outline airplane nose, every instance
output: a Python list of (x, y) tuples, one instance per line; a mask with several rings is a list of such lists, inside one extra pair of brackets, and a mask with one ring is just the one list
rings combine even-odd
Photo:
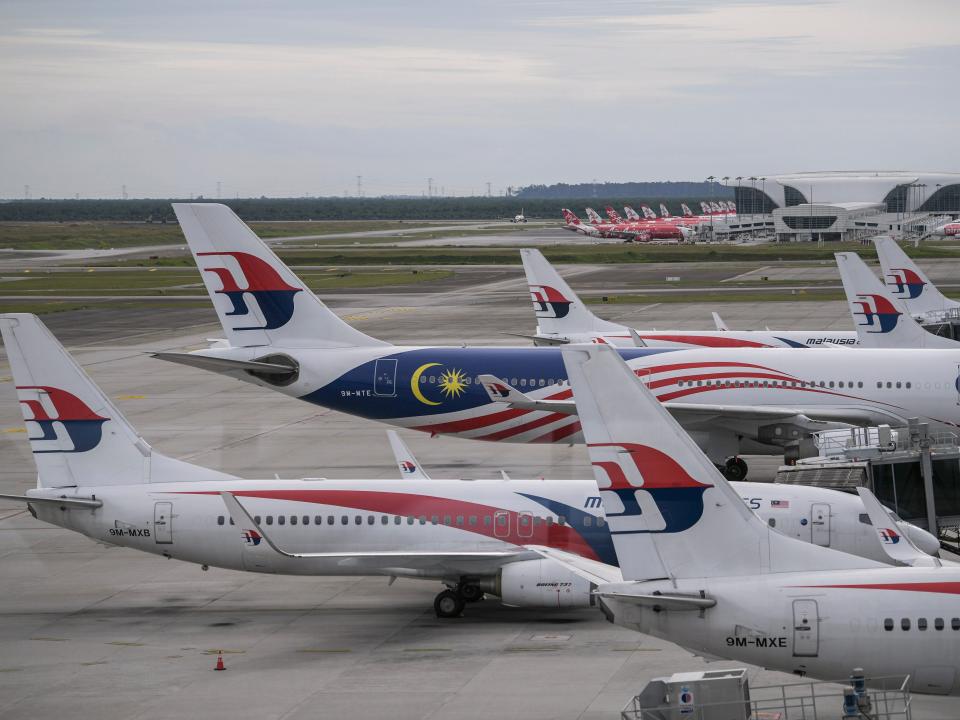
[(908, 537), (920, 550), (930, 555), (937, 555), (940, 549), (940, 543), (934, 535), (923, 529), (909, 523), (901, 521), (897, 523), (902, 533)]

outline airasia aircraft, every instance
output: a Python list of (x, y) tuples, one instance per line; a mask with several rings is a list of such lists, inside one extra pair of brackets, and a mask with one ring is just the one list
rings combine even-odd
[[(846, 677), (859, 666), (879, 684), (898, 684), (909, 674), (912, 693), (960, 694), (960, 568), (928, 560), (913, 567), (892, 567), (780, 535), (749, 510), (684, 431), (610, 346), (582, 346), (562, 351), (620, 565), (613, 575), (601, 564), (570, 555), (568, 566), (596, 584), (601, 608), (610, 622), (668, 640), (706, 657), (735, 659), (766, 668), (829, 680)], [(543, 556), (563, 561), (563, 554), (545, 547)], [(885, 538), (886, 523), (876, 528), (879, 537)]]
[[(508, 605), (547, 608), (586, 607), (594, 604), (590, 583), (564, 566), (521, 547), (531, 542), (613, 565), (617, 564), (595, 481), (497, 480), (432, 480), (398, 438), (391, 438), (404, 480), (248, 480), (171, 458), (153, 450), (34, 315), (0, 315), (0, 327), (38, 472), (38, 487), (23, 494), (0, 497), (24, 502), (36, 518), (107, 543), (208, 566), (256, 572), (302, 575), (377, 575), (441, 581), (446, 587), (434, 600), (437, 616), (459, 616), (466, 604), (491, 593)], [(865, 507), (858, 498), (824, 488), (741, 483), (738, 490), (767, 522), (794, 536), (883, 560), (883, 551), (870, 526), (860, 521)], [(934, 554), (939, 548), (935, 537), (903, 521), (896, 530)]]
[(675, 223), (663, 221), (657, 218), (626, 221), (622, 219), (612, 206), (608, 206), (604, 209), (608, 217), (614, 224), (613, 232), (623, 237), (630, 239), (640, 236), (644, 239), (673, 239), (682, 240), (690, 238), (692, 233), (687, 227), (678, 227)]
[[(207, 348), (188, 353), (158, 352), (157, 357), (221, 373), (332, 409), (425, 432), (492, 441), (580, 443), (580, 422), (566, 410), (547, 409), (550, 400), (570, 398), (559, 348), (546, 347), (455, 347), (396, 346), (361, 333), (338, 318), (224, 205), (205, 203), (174, 206), (226, 335)], [(827, 429), (882, 424), (904, 427), (912, 416), (929, 423), (933, 432), (960, 428), (960, 395), (955, 384), (960, 353), (949, 350), (832, 350), (804, 353), (791, 349), (709, 348), (693, 349), (634, 347), (619, 351), (719, 465), (735, 457), (736, 480), (747, 470), (738, 453), (786, 453), (789, 458), (811, 451), (809, 433)], [(478, 379), (481, 373), (500, 377), (544, 407), (512, 406), (493, 401)], [(554, 313), (561, 316), (570, 305), (556, 301)]]

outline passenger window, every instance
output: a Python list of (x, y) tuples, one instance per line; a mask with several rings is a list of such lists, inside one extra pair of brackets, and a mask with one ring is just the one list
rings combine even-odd
[(902, 382), (898, 381), (895, 383), (895, 387), (898, 389), (902, 388), (901, 387), (901, 383)]
[(768, 520), (768, 524), (771, 528), (775, 528), (776, 526), (776, 519), (774, 518), (769, 518)]
[(892, 385), (893, 384), (889, 381), (886, 382), (886, 387), (887, 389), (891, 389)]
[(600, 527), (604, 527), (606, 523), (605, 522), (605, 518), (601, 517), (597, 517), (597, 526)]
[(566, 521), (566, 520), (565, 516), (559, 515), (557, 518), (557, 522), (560, 526), (565, 525)]
[(278, 525), (284, 525), (286, 522), (286, 517), (281, 515), (277, 517), (277, 521)]
[(349, 524), (349, 520), (348, 516), (342, 514), (341, 519), (341, 524), (345, 526)]
[(942, 631), (944, 628), (944, 622), (943, 618), (935, 618), (934, 622), (934, 626), (937, 631)]
[(839, 381), (838, 385), (841, 389), (842, 388), (844, 387), (844, 383), (843, 381)]
[(464, 516), (457, 516), (456, 518), (456, 522), (457, 526), (462, 527), (464, 524)]
[(261, 516), (257, 515), (259, 516), (255, 516), (254, 521), (255, 519), (256, 524), (261, 524)]
[(585, 515), (583, 519), (583, 526), (588, 527), (592, 526), (592, 517), (589, 515)]
[(266, 524), (268, 525), (272, 525), (273, 523), (273, 516), (266, 516)]
[(917, 630), (923, 631), (927, 630), (927, 618), (919, 618), (917, 621)]
[(506, 526), (508, 522), (508, 518), (507, 518), (506, 514), (497, 516), (497, 524), (502, 527), (502, 526)]
[(383, 515), (382, 517), (381, 515), (381, 524), (384, 525), (388, 525), (389, 523), (389, 518), (387, 515)]
[(409, 525), (413, 525), (415, 520), (416, 519), (412, 516), (408, 516), (410, 517), (407, 517), (407, 524)]
[(309, 525), (310, 520), (308, 515), (304, 515), (302, 518), (302, 524), (305, 525)]
[(424, 525), (426, 524), (427, 520), (426, 516), (420, 516), (419, 519), (419, 524)]
[(872, 525), (872, 522), (868, 513), (862, 513), (858, 515), (858, 519), (861, 524)]
[(548, 527), (552, 525), (554, 521), (552, 516), (547, 516), (545, 520)]
[(439, 516), (435, 515), (434, 515), (432, 516), (431, 517), (431, 524), (436, 525), (439, 523)]
[(395, 516), (394, 519), (394, 524), (396, 525), (400, 525), (402, 521), (402, 518), (399, 516)]
[(322, 516), (318, 515), (314, 517), (314, 524), (317, 525), (321, 525), (323, 520)]
[(469, 525), (474, 526), (478, 525), (477, 524), (478, 520), (477, 516), (473, 515), (469, 517)]
[(335, 516), (331, 515), (327, 517), (327, 524), (330, 525), (334, 525), (335, 523)]
[(291, 516), (290, 520), (290, 524), (292, 525), (296, 525), (298, 521), (298, 520), (297, 516)]
[(955, 631), (960, 630), (960, 618), (951, 618), (951, 629)]
[(835, 385), (834, 381), (829, 381), (829, 388), (834, 388), (835, 386)]
[(906, 389), (910, 389), (911, 387), (911, 382), (907, 381), (905, 384)]
[(527, 382), (528, 381), (524, 378), (521, 378), (520, 381), (520, 385), (522, 386), (526, 386)]
[(862, 381), (858, 381), (857, 386), (859, 388), (863, 388), (863, 383)]
[(217, 524), (222, 526), (225, 522), (225, 518), (223, 515), (219, 515), (217, 519)]
[(483, 525), (489, 527), (491, 524), (491, 516), (487, 515), (483, 517)]
[(894, 628), (894, 622), (892, 618), (885, 618), (884, 621), (884, 630), (888, 631), (892, 631)]
[(355, 515), (357, 516), (354, 516), (354, 521), (355, 525), (361, 525), (363, 521), (363, 517), (359, 515)]
[(526, 515), (520, 515), (519, 518), (519, 522), (521, 526), (525, 527), (529, 525), (530, 525), (530, 517)]
[(375, 522), (375, 516), (371, 515), (367, 517), (367, 524), (372, 526)]
[(876, 385), (877, 388), (880, 389), (882, 388), (882, 382), (878, 381)]
[(452, 524), (452, 520), (451, 516), (444, 516), (444, 525), (450, 526)]
[(911, 622), (909, 618), (901, 618), (901, 629), (904, 631), (909, 631), (911, 626)]

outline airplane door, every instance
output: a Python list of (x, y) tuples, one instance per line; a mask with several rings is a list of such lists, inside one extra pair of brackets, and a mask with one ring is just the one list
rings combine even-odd
[(156, 544), (170, 544), (173, 542), (172, 535), (172, 502), (155, 502), (155, 509), (153, 532)]
[(811, 542), (814, 544), (826, 547), (830, 547), (830, 535), (831, 531), (830, 512), (830, 505), (826, 503), (813, 503), (810, 510)]
[(794, 624), (793, 643), (793, 657), (814, 657), (818, 656), (819, 636), (819, 622), (817, 601), (808, 599), (793, 600), (793, 620)]
[(510, 520), (509, 513), (504, 511), (499, 511), (494, 513), (493, 521), (494, 523), (494, 536), (502, 538), (509, 537), (510, 533)]
[(396, 385), (397, 359), (382, 358), (375, 361), (374, 376), (374, 385), (373, 390), (375, 396), (386, 397), (396, 397)]
[(533, 517), (531, 513), (527, 512), (519, 512), (517, 520), (517, 533), (519, 537), (528, 538), (532, 537), (533, 531)]

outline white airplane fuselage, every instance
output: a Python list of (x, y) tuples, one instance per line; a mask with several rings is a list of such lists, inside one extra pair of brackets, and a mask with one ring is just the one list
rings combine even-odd
[[(799, 331), (741, 330), (711, 331), (683, 330), (665, 331), (636, 329), (637, 334), (647, 347), (656, 348), (810, 348), (853, 347), (859, 345), (856, 331)], [(619, 347), (636, 347), (634, 338), (625, 326), (623, 332), (605, 332), (557, 334), (537, 333), (548, 340), (563, 340), (570, 343), (591, 343), (602, 342)]]
[[(287, 355), (300, 368), (294, 377), (272, 385), (241, 370), (228, 371), (231, 376), (275, 389), (290, 396), (351, 414), (425, 432), (489, 441), (582, 443), (578, 418), (559, 412), (512, 408), (491, 400), (476, 376), (485, 373), (495, 375), (534, 399), (568, 399), (571, 394), (558, 347), (425, 347), (391, 346), (335, 349), (271, 348), (222, 347), (196, 351), (192, 355), (246, 360)], [(624, 348), (617, 350), (660, 400), (677, 407), (707, 404), (711, 407), (780, 408), (815, 411), (822, 417), (856, 417), (850, 424), (904, 426), (913, 416), (931, 424), (931, 431), (954, 430), (960, 425), (960, 392), (957, 387), (960, 352), (949, 350), (822, 350), (804, 353), (799, 349), (720, 349)], [(701, 414), (679, 420), (690, 433), (728, 434), (740, 442), (740, 452), (776, 452), (795, 437), (788, 412), (780, 424), (769, 419), (729, 418)]]
[(960, 679), (955, 678), (955, 668), (960, 667), (960, 571), (944, 568), (885, 568), (840, 571), (776, 573), (762, 576), (685, 579), (673, 584), (664, 580), (602, 587), (602, 591), (683, 593), (696, 595), (702, 590), (717, 603), (700, 614), (696, 612), (657, 611), (621, 600), (603, 599), (604, 610), (611, 622), (672, 641), (691, 651), (708, 657), (733, 659), (776, 670), (827, 679), (847, 677), (854, 667), (861, 667), (872, 677), (910, 674), (913, 691), (948, 694), (960, 692)]

